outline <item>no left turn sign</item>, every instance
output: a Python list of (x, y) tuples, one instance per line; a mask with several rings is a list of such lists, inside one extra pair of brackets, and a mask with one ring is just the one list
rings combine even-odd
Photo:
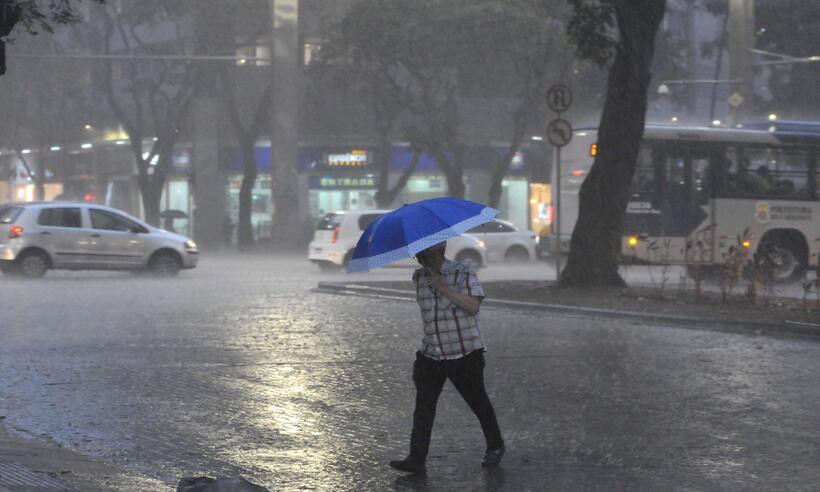
[(547, 128), (547, 138), (551, 144), (557, 147), (562, 147), (568, 144), (572, 138), (572, 125), (567, 121), (559, 118), (550, 122)]

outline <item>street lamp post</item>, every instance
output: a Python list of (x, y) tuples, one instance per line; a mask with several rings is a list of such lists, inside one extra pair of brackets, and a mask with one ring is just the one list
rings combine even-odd
[(305, 212), (304, 205), (300, 200), (298, 181), (298, 127), (300, 94), (299, 83), (300, 64), (299, 47), (299, 0), (270, 0), (271, 28), (270, 50), (272, 85), (270, 108), (272, 198), (273, 202), (272, 233), (273, 244), (278, 247), (294, 247), (298, 242), (298, 233)]
[(730, 104), (731, 109), (729, 119), (731, 126), (743, 123), (745, 119), (751, 115), (753, 108), (753, 66), (752, 62), (754, 43), (754, 28), (755, 24), (754, 11), (754, 0), (729, 0), (728, 21), (728, 28), (729, 40), (728, 45), (730, 57), (730, 78), (738, 82), (736, 97), (733, 92), (732, 97), (736, 103)]

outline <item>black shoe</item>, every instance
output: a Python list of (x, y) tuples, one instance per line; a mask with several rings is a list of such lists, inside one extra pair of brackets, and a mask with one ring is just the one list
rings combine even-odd
[(390, 466), (397, 470), (409, 473), (418, 474), (422, 474), (426, 473), (426, 467), (424, 462), (409, 457), (402, 460), (393, 460), (389, 462)]
[(503, 445), (497, 448), (487, 449), (487, 450), (482, 461), (482, 467), (494, 467), (499, 465), (503, 456), (505, 452), (505, 446)]

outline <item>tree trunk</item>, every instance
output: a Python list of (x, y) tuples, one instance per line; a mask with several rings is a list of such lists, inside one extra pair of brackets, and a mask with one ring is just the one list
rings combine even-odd
[(641, 139), (644, 131), (651, 63), (654, 51), (655, 37), (665, 10), (665, 0), (622, 0), (614, 3), (619, 35), (615, 58), (609, 72), (607, 95), (598, 133), (598, 154), (590, 171), (581, 188), (579, 198), (579, 214), (572, 236), (567, 267), (560, 275), (560, 284), (568, 286), (626, 286), (618, 271), (624, 218)]
[(390, 164), (390, 160), (392, 153), (392, 145), (390, 137), (392, 122), (384, 122), (380, 128), (380, 156), (378, 164), (379, 172), (379, 180), (375, 196), (375, 200), (379, 208), (384, 208), (389, 207), (392, 202), (394, 197), (390, 197), (390, 185), (389, 180)]
[(141, 192), (146, 222), (156, 227), (160, 227), (161, 188), (157, 190), (155, 184), (152, 179), (144, 189), (141, 185)]
[[(19, 20), (21, 12), (21, 8), (18, 1), (12, 4), (6, 0), (0, 0), (0, 38), (3, 38), (9, 35)], [(6, 43), (0, 39), (0, 76), (6, 73)]]
[(531, 107), (535, 106), (535, 102), (530, 98), (526, 98), (515, 113), (513, 133), (510, 144), (506, 152), (497, 162), (491, 176), (491, 183), (488, 195), (489, 206), (497, 209), (499, 205), (502, 192), (502, 184), (503, 180), (506, 175), (515, 156), (519, 151), (525, 137)]
[(6, 45), (4, 41), (0, 40), (0, 76), (4, 75), (6, 71)]
[(35, 199), (38, 201), (45, 201), (45, 192), (46, 172), (47, 162), (46, 164), (47, 147), (41, 147), (38, 153), (37, 160), (37, 164), (35, 172)]
[(390, 207), (398, 195), (405, 187), (410, 177), (415, 171), (420, 158), (421, 151), (413, 146), (413, 157), (409, 166), (403, 170), (401, 175), (395, 186), (391, 187), (389, 182), (390, 172), (390, 160), (392, 153), (392, 143), (390, 139), (391, 130), (393, 126), (392, 119), (383, 124), (380, 130), (380, 137), (381, 157), (379, 163), (379, 179), (378, 188), (374, 198), (378, 207), (384, 209)]
[(415, 171), (419, 162), (421, 154), (420, 150), (414, 148), (412, 160), (409, 166), (403, 170), (398, 182), (394, 187), (386, 189), (382, 194), (381, 188), (375, 196), (378, 208), (389, 208), (398, 195), (405, 187), (410, 178)]
[(272, 238), (274, 248), (280, 251), (298, 251), (302, 246), (302, 242), (304, 226), (300, 222), (299, 216), (298, 173), (296, 163), (279, 166), (273, 173), (274, 212)]
[(448, 196), (458, 198), (465, 198), (466, 188), (464, 184), (463, 173), (460, 151), (456, 149), (452, 160), (440, 146), (434, 146), (430, 151), (432, 156), (436, 161), (444, 173), (448, 186)]
[(258, 173), (255, 159), (254, 144), (253, 139), (244, 139), (240, 143), (243, 165), (243, 174), (239, 197), (239, 208), (238, 227), (237, 231), (238, 237), (238, 247), (240, 251), (248, 251), (252, 249), (254, 244), (254, 237), (251, 218), (252, 214), (253, 199), (253, 190)]
[[(142, 198), (145, 217), (145, 221), (154, 226), (160, 227), (161, 198), (164, 190), (167, 176), (173, 161), (173, 144), (163, 143), (161, 140), (158, 144), (158, 163), (152, 167), (148, 161), (143, 161), (140, 167), (139, 174), (139, 185)], [(151, 174), (148, 173), (149, 169), (153, 171)]]

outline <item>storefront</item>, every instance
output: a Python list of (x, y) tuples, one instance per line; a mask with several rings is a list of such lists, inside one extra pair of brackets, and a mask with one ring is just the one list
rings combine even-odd
[(358, 210), (373, 209), (377, 207), (375, 196), (378, 185), (378, 179), (374, 165), (375, 150), (364, 148), (317, 147), (313, 148), (300, 148), (300, 172), (304, 174), (307, 180), (308, 204), (308, 214), (311, 219), (315, 220), (330, 212), (341, 210)]
[[(378, 165), (380, 148), (371, 146), (318, 146), (302, 146), (299, 150), (299, 182), (294, 184), (304, 198), (308, 220), (315, 221), (327, 213), (342, 210), (360, 210), (377, 208), (376, 197), (381, 173)], [(532, 186), (534, 169), (539, 169), (539, 175), (546, 174), (543, 152), (525, 146), (515, 157), (503, 182), (499, 206), (499, 217), (510, 221), (522, 228), (542, 228), (546, 220), (547, 209), (538, 205), (549, 203), (548, 187)], [(468, 147), (463, 155), (465, 198), (486, 203), (491, 180), (491, 171), (507, 149), (502, 144)], [(270, 169), (270, 148), (264, 144), (256, 146), (255, 157), (259, 174), (252, 193), (252, 223), (257, 238), (269, 237), (273, 212)], [(413, 174), (392, 205), (396, 206), (425, 199), (446, 196), (448, 192), (447, 180), (434, 159), (422, 153)], [(228, 214), (234, 227), (238, 221), (239, 195), (242, 179), (242, 164), (238, 149), (223, 149), (222, 157), (227, 173)], [(391, 148), (389, 181), (391, 186), (396, 183), (404, 170), (411, 166), (414, 156), (409, 146), (398, 144)]]
[[(31, 151), (24, 151), (22, 158), (14, 153), (10, 153), (0, 156), (0, 170), (3, 176), (3, 181), (0, 181), (0, 203), (9, 201), (20, 202), (29, 202), (37, 199), (35, 170), (39, 165), (40, 156)], [(43, 185), (44, 200), (53, 200), (63, 192), (63, 184), (57, 179), (49, 158), (54, 156), (45, 156), (46, 168), (44, 169), (45, 177)]]
[[(251, 218), (252, 228), (256, 239), (271, 237), (272, 216), (273, 211), (270, 174), (258, 176), (255, 181), (251, 197)], [(239, 202), (242, 180), (242, 174), (231, 174), (228, 179), (228, 203), (233, 239), (236, 240), (236, 233), (239, 216)]]

